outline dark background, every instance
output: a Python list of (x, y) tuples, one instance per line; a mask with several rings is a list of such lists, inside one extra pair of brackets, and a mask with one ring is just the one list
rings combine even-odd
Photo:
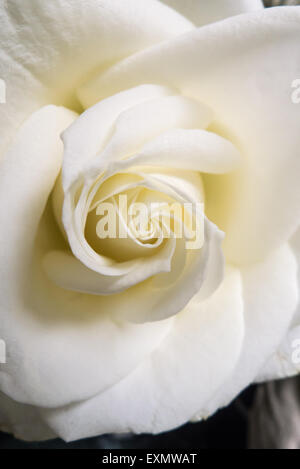
[[(74, 448), (85, 449), (135, 449), (139, 448), (150, 449), (246, 449), (248, 445), (249, 416), (258, 387), (252, 386), (241, 394), (230, 406), (220, 411), (215, 415), (206, 421), (192, 424), (187, 424), (179, 429), (156, 436), (148, 435), (135, 436), (131, 435), (120, 436), (116, 435), (104, 435), (100, 437), (90, 438), (67, 444), (59, 439), (41, 443), (28, 443), (18, 440), (7, 434), (0, 432), (0, 449), (21, 449), (25, 448), (40, 449), (70, 449)], [(300, 5), (300, 0), (265, 0), (266, 6), (289, 5)]]

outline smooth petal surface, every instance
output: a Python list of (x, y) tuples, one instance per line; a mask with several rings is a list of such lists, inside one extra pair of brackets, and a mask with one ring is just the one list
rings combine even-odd
[(63, 139), (65, 146), (63, 169), (63, 185), (66, 192), (82, 171), (92, 166), (96, 175), (109, 163), (137, 152), (143, 145), (163, 132), (173, 128), (207, 128), (213, 119), (211, 111), (205, 106), (194, 100), (175, 95), (175, 90), (163, 86), (153, 85), (142, 85), (135, 88), (126, 90), (96, 104), (83, 113), (63, 135)]
[(254, 381), (258, 383), (279, 379), (290, 378), (300, 373), (300, 330), (299, 311), (297, 323), (293, 324), (287, 333), (285, 338), (276, 351), (269, 359), (259, 372)]
[(213, 398), (209, 400), (195, 416), (196, 420), (208, 417), (218, 409), (227, 405), (246, 387), (254, 381), (261, 368), (278, 347), (281, 342), (283, 334), (287, 332), (299, 298), (297, 279), (297, 266), (295, 258), (289, 246), (286, 245), (269, 257), (264, 263), (242, 268), (245, 333), (241, 355), (233, 373)]
[(264, 7), (261, 0), (185, 0), (161, 0), (161, 1), (179, 12), (187, 18), (188, 18), (197, 26), (201, 26), (240, 14), (263, 9)]
[(103, 310), (97, 301), (88, 296), (67, 292), (54, 286), (48, 279), (43, 271), (41, 260), (46, 252), (63, 244), (50, 207), (45, 207), (61, 165), (63, 149), (59, 135), (76, 117), (73, 112), (53, 106), (49, 106), (32, 115), (30, 119), (24, 123), (8, 153), (0, 165), (0, 200), (5, 201), (0, 210), (0, 225), (5, 228), (1, 237), (0, 299), (1, 337), (6, 342), (8, 358), (6, 364), (0, 365), (0, 385), (3, 392), (20, 402), (44, 406), (58, 406), (89, 397), (113, 384), (126, 375), (157, 346), (169, 330), (171, 323), (167, 322), (139, 326), (115, 323), (112, 319), (109, 310)]
[[(300, 373), (300, 304), (299, 302), (291, 322), (290, 327), (286, 336), (276, 351), (260, 371), (255, 380), (259, 382), (283, 378), (290, 377)], [(300, 292), (300, 230), (299, 228), (294, 236), (293, 236), (290, 244), (296, 257), (298, 266), (298, 287)]]
[[(19, 282), (24, 272), (24, 265), (30, 261), (31, 253), (38, 225), (46, 205), (47, 199), (61, 168), (63, 148), (60, 138), (60, 133), (74, 121), (76, 114), (62, 107), (46, 106), (29, 118), (21, 128), (0, 164), (0, 196), (2, 201), (0, 214), (2, 231), (1, 236), (1, 287), (6, 294), (0, 296), (3, 302), (7, 301), (6, 297), (10, 295), (12, 291), (17, 289), (16, 281)], [(7, 314), (7, 306), (3, 306), (0, 311), (5, 321)]]
[(53, 251), (45, 256), (44, 263), (47, 274), (56, 285), (69, 290), (79, 291), (85, 293), (104, 295), (119, 293), (132, 286), (162, 272), (170, 272), (172, 257), (175, 249), (176, 241), (171, 239), (157, 254), (154, 254), (150, 257), (139, 258), (133, 265), (129, 272), (124, 275), (114, 276), (104, 276), (88, 268), (71, 254), (63, 251)]
[(74, 0), (53, 0), (49, 3), (42, 0), (32, 0), (24, 5), (24, 0), (11, 0), (7, 2), (1, 1), (0, 38), (0, 76), (7, 84), (7, 102), (5, 106), (1, 106), (0, 123), (3, 133), (0, 149), (5, 147), (19, 125), (33, 112), (43, 105), (51, 103), (79, 109), (80, 105), (75, 97), (75, 90), (97, 69), (103, 69), (121, 59), (138, 51), (192, 29), (193, 25), (184, 17), (156, 0), (92, 0), (81, 2)]
[[(180, 273), (180, 277), (173, 281), (173, 272), (166, 272), (164, 281), (165, 285), (159, 285), (159, 280), (150, 279), (118, 294), (97, 297), (97, 301), (82, 295), (77, 297), (79, 305), (86, 303), (86, 309), (94, 311), (97, 306), (99, 311), (103, 312), (101, 317), (105, 315), (105, 321), (111, 321), (113, 325), (105, 327), (113, 327), (115, 319), (119, 322), (128, 321), (140, 324), (155, 321), (160, 321), (175, 315), (181, 311), (195, 294), (201, 290), (202, 283), (205, 291), (207, 286), (205, 281), (207, 277), (211, 277), (211, 270), (218, 269), (218, 275), (210, 283), (211, 292), (217, 288), (223, 278), (224, 260), (221, 245), (224, 234), (209, 222), (206, 222), (206, 230), (204, 247), (190, 251), (186, 264)], [(89, 281), (89, 289), (95, 282), (95, 277), (90, 278), (91, 274), (83, 283)], [(153, 322), (153, 330), (160, 330), (160, 323)], [(162, 321), (162, 333), (166, 330), (168, 322)], [(148, 340), (156, 342), (155, 337), (149, 337)], [(145, 334), (147, 331), (147, 324), (144, 324)], [(70, 309), (66, 304), (64, 308)], [(77, 306), (75, 312), (81, 307)], [(81, 279), (77, 279), (78, 285)], [(176, 252), (173, 257), (178, 256)], [(141, 330), (136, 332), (141, 334)]]
[(28, 441), (41, 441), (56, 438), (56, 436), (45, 423), (44, 423), (37, 407), (30, 406), (18, 403), (0, 392), (0, 430), (7, 433), (12, 433), (16, 438)]
[(153, 85), (142, 85), (130, 90), (126, 90), (96, 104), (80, 115), (73, 125), (69, 127), (63, 135), (64, 148), (63, 185), (66, 191), (80, 174), (83, 169), (88, 166), (93, 158), (101, 152), (110, 141), (115, 132), (115, 126), (117, 118), (127, 109), (146, 101), (174, 94), (170, 88)]
[(175, 320), (172, 332), (156, 351), (138, 369), (117, 385), (90, 400), (72, 405), (63, 409), (43, 410), (42, 415), (52, 430), (67, 441), (101, 433), (126, 432), (142, 433), (146, 432), (157, 433), (181, 425), (192, 416), (199, 405), (207, 400), (230, 374), (233, 370), (238, 358), (243, 338), (243, 306), (240, 276), (238, 270), (229, 271), (222, 285), (211, 298), (201, 305), (189, 305)]
[(122, 162), (118, 165), (121, 169), (128, 168), (131, 166), (144, 165), (168, 167), (214, 174), (220, 174), (230, 172), (238, 168), (241, 161), (241, 156), (238, 151), (231, 142), (211, 132), (196, 129), (190, 130), (176, 129), (164, 133), (144, 146), (139, 154)]
[[(291, 343), (300, 336), (299, 295), (299, 235), (291, 237), (300, 223), (299, 107), (292, 103), (292, 85), (300, 73), (300, 8), (282, 8), (224, 19), (237, 14), (262, 9), (260, 0), (161, 1), (155, 0), (52, 0), (31, 0), (25, 8), (23, 0), (11, 0), (0, 5), (0, 75), (7, 83), (7, 104), (0, 106), (0, 125), (2, 129), (0, 168), (0, 338), (6, 341), (8, 362), (0, 365), (0, 428), (27, 439), (44, 439), (57, 435), (69, 440), (111, 432), (162, 432), (191, 420), (204, 419), (229, 402), (252, 381), (296, 374), (300, 369), (292, 357)], [(135, 186), (179, 200), (202, 201), (206, 196), (205, 245), (193, 252), (185, 252), (183, 240), (168, 242), (156, 257), (118, 262), (94, 251), (84, 230), (91, 205), (105, 199), (102, 185), (115, 196), (117, 187), (130, 191)], [(61, 169), (63, 153), (62, 132), (66, 150), (63, 171), (52, 201), (48, 199)], [(227, 234), (224, 246), (228, 266), (224, 275), (223, 230)], [(82, 111), (82, 107), (89, 108), (80, 118), (70, 109)], [(225, 20), (197, 29), (193, 27), (221, 20)]]
[(244, 163), (238, 173), (224, 181), (222, 190), (217, 190), (221, 180), (211, 178), (207, 189), (214, 197), (214, 206), (226, 216), (224, 220), (213, 211), (207, 215), (227, 233), (225, 245), (227, 258), (235, 263), (257, 261), (289, 239), (299, 223), (300, 213), (300, 192), (299, 188), (300, 166), (298, 151), (300, 143), (299, 122), (299, 109), (291, 100), (291, 84), (299, 74), (300, 50), (298, 46), (300, 39), (300, 7), (282, 7), (236, 17), (198, 29), (133, 56), (95, 77), (103, 97), (140, 83), (158, 83), (177, 88), (184, 94), (197, 99), (207, 105), (213, 110), (215, 118), (214, 128), (235, 143), (244, 156)]

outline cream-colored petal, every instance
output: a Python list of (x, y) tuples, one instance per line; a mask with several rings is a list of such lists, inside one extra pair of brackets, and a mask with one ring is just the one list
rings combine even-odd
[(297, 282), (297, 267), (295, 257), (287, 244), (263, 262), (246, 267), (241, 270), (243, 285), (245, 336), (241, 353), (239, 360), (232, 374), (220, 388), (197, 413), (195, 419), (206, 418), (220, 408), (227, 405), (245, 388), (253, 382), (266, 361), (278, 347), (287, 332), (299, 298), (299, 294)]
[[(150, 279), (146, 284), (137, 285), (134, 289), (125, 291), (119, 298), (117, 296), (103, 297), (102, 302), (106, 309), (110, 310), (111, 314), (120, 319), (127, 320), (137, 323), (159, 321), (175, 315), (180, 312), (201, 289), (203, 284), (205, 290), (205, 280), (209, 273), (212, 265), (216, 265), (219, 275), (215, 278), (211, 287), (212, 292), (217, 289), (224, 274), (224, 260), (221, 245), (223, 238), (223, 233), (218, 230), (214, 225), (206, 220), (205, 233), (205, 242), (202, 248), (194, 249), (187, 252), (185, 266), (181, 273), (174, 282), (174, 272), (164, 273), (164, 282), (165, 288), (158, 288), (158, 281), (154, 278), (152, 283)], [(174, 254), (174, 258), (176, 263), (176, 255), (181, 255), (182, 243), (185, 244), (183, 239), (176, 242), (182, 241), (178, 246), (179, 252)]]
[(2, 393), (0, 393), (0, 430), (7, 433), (12, 433), (16, 438), (28, 441), (32, 441), (34, 442), (56, 438), (56, 434), (44, 423), (37, 407), (21, 404), (11, 399)]
[(117, 118), (126, 110), (138, 104), (171, 95), (175, 92), (166, 87), (157, 85), (143, 85), (124, 91), (96, 104), (80, 115), (78, 119), (64, 132), (63, 137), (64, 144), (63, 185), (65, 190), (68, 190), (73, 182), (79, 177), (84, 168), (88, 167), (90, 163), (105, 147), (110, 141), (111, 137), (115, 132), (115, 126)]
[(105, 97), (123, 89), (143, 83), (158, 83), (177, 88), (184, 94), (197, 99), (210, 107), (215, 115), (214, 129), (235, 143), (243, 155), (243, 164), (237, 176), (226, 178), (220, 187), (220, 177), (211, 178), (208, 189), (214, 202), (213, 210), (208, 214), (227, 234), (225, 245), (227, 257), (231, 262), (238, 263), (258, 260), (288, 240), (298, 225), (300, 216), (300, 192), (299, 187), (300, 161), (298, 157), (300, 140), (299, 125), (299, 107), (292, 102), (292, 84), (299, 73), (300, 7), (282, 7), (235, 17), (196, 30), (132, 56), (98, 76), (98, 84), (101, 95)]
[(200, 26), (222, 20), (226, 18), (244, 13), (248, 13), (256, 10), (260, 10), (264, 8), (262, 0), (182, 0), (159, 0), (162, 2), (181, 13), (183, 15), (191, 20), (195, 25)]
[[(156, 0), (90, 0), (86, 2), (63, 0), (31, 0), (25, 4), (23, 0), (1, 1), (0, 38), (0, 78), (6, 81), (7, 93), (7, 104), (0, 109), (0, 125), (3, 132), (0, 144), (0, 150), (6, 146), (16, 130), (27, 117), (42, 106), (48, 104), (64, 105), (79, 110), (80, 106), (76, 97), (76, 89), (98, 69), (105, 69), (113, 63), (138, 51), (191, 30), (194, 26), (184, 17)], [(100, 99), (94, 96), (94, 103)]]
[(107, 164), (116, 160), (127, 157), (139, 151), (144, 144), (168, 130), (179, 127), (184, 129), (195, 128), (206, 128), (212, 121), (212, 113), (207, 107), (194, 100), (180, 96), (169, 96), (176, 92), (170, 88), (152, 85), (143, 85), (138, 87), (119, 93), (99, 103), (85, 111), (73, 125), (63, 135), (65, 150), (63, 172), (63, 185), (66, 191), (80, 174), (89, 169), (89, 177), (97, 177)]
[(238, 168), (241, 163), (241, 155), (231, 142), (211, 132), (196, 129), (190, 130), (178, 129), (174, 129), (164, 133), (144, 146), (139, 154), (118, 163), (118, 167), (121, 170), (140, 165), (145, 166), (149, 165), (175, 168), (214, 174), (220, 174), (230, 172)]
[(7, 345), (7, 363), (0, 366), (0, 389), (10, 397), (24, 403), (46, 406), (62, 405), (90, 397), (123, 378), (160, 343), (170, 329), (170, 321), (138, 326), (113, 322), (109, 310), (103, 310), (95, 297), (65, 291), (54, 286), (44, 274), (41, 261), (47, 251), (62, 248), (64, 242), (56, 225), (50, 203), (45, 206), (60, 168), (63, 150), (59, 134), (77, 117), (66, 109), (49, 106), (36, 113), (23, 125), (0, 166), (0, 211), (1, 241), (0, 250), (1, 260), (0, 279), (1, 291), (0, 312), (1, 318), (0, 335)]
[(97, 295), (109, 295), (121, 292), (149, 278), (162, 272), (170, 272), (171, 268), (171, 263), (176, 244), (176, 240), (171, 240), (166, 243), (164, 247), (150, 257), (143, 257), (139, 258), (134, 262), (131, 270), (125, 275), (106, 276), (89, 269), (71, 254), (61, 251), (53, 251), (47, 254), (44, 260), (44, 265), (48, 276), (54, 283), (62, 288)]
[(244, 328), (243, 323), (243, 303), (240, 277), (238, 271), (229, 271), (222, 285), (209, 300), (198, 306), (188, 306), (176, 319), (171, 333), (156, 351), (136, 370), (120, 383), (92, 399), (63, 408), (42, 411), (43, 417), (52, 430), (67, 441), (75, 440), (82, 437), (114, 432), (155, 433), (168, 430), (184, 423), (194, 414), (196, 409), (212, 395), (232, 373), (238, 359), (243, 339)]
[(300, 230), (299, 228), (293, 236), (290, 243), (297, 260), (298, 268), (298, 283), (299, 301), (294, 315), (290, 324), (289, 330), (278, 348), (265, 364), (259, 372), (256, 378), (258, 382), (277, 379), (281, 379), (293, 376), (300, 373)]

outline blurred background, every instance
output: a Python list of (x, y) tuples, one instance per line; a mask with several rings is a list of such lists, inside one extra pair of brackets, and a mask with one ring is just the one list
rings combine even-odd
[[(0, 449), (22, 449), (26, 448), (39, 449), (133, 449), (141, 448), (146, 449), (274, 449), (300, 449), (300, 377), (251, 387), (245, 391), (228, 407), (206, 421), (186, 425), (176, 430), (155, 436), (149, 435), (106, 435), (99, 437), (82, 440), (67, 444), (58, 439), (40, 443), (26, 443), (0, 432)], [(300, 0), (264, 0), (266, 7), (284, 5), (300, 5)]]

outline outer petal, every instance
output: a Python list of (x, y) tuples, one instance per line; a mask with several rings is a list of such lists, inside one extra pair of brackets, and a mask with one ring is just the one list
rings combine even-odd
[[(84, 304), (85, 299), (87, 309), (98, 307), (99, 311), (113, 324), (114, 320), (122, 321), (127, 320), (137, 323), (142, 323), (163, 320), (180, 312), (195, 294), (199, 293), (199, 299), (206, 298), (208, 286), (206, 280), (208, 275), (209, 289), (210, 293), (217, 289), (223, 277), (224, 267), (224, 259), (221, 247), (223, 233), (212, 223), (205, 221), (205, 242), (203, 248), (199, 248), (188, 251), (186, 265), (181, 270), (179, 275), (174, 278), (174, 263), (171, 269), (166, 269), (163, 274), (163, 279), (154, 277), (149, 279), (145, 282), (141, 283), (118, 294), (106, 296), (99, 296), (97, 301), (82, 296), (80, 301)], [(83, 285), (87, 285), (85, 291), (91, 290), (97, 279), (91, 272), (83, 281), (78, 276), (78, 270), (76, 266), (73, 270), (73, 278), (83, 291)], [(184, 240), (176, 241), (177, 246), (174, 256), (174, 262), (181, 258), (181, 251), (185, 251)], [(66, 275), (66, 280), (61, 281), (62, 285), (70, 288), (70, 265), (60, 267)], [(55, 282), (59, 282), (57, 261), (56, 259), (55, 271), (51, 276)], [(215, 278), (211, 279), (211, 270), (218, 270), (218, 274)], [(157, 323), (154, 330), (160, 331), (160, 327)], [(110, 325), (110, 333), (112, 334), (114, 328)], [(48, 265), (48, 271), (54, 267)], [(162, 331), (166, 330), (163, 323)], [(151, 341), (157, 343), (153, 337)], [(141, 330), (136, 332), (142, 334)], [(107, 334), (104, 329), (103, 334)], [(141, 338), (142, 342), (146, 338)]]
[(28, 441), (40, 441), (55, 438), (56, 436), (43, 421), (37, 408), (27, 405), (18, 403), (0, 392), (0, 430), (4, 432), (11, 433), (17, 438)]
[(172, 90), (167, 88), (156, 85), (143, 85), (132, 89), (124, 91), (96, 104), (81, 114), (78, 118), (63, 134), (64, 149), (63, 172), (63, 179), (64, 189), (67, 190), (83, 171), (85, 167), (88, 167), (92, 159), (96, 157), (110, 142), (112, 133), (113, 137), (116, 131), (115, 127), (117, 118), (127, 109), (134, 107), (138, 104), (167, 96), (172, 94)]
[[(196, 98), (213, 109), (215, 116), (214, 129), (234, 141), (244, 156), (244, 164), (237, 176), (221, 179), (223, 189), (217, 190), (220, 185), (220, 177), (210, 177), (207, 181), (207, 193), (215, 199), (213, 205), (219, 209), (218, 214), (211, 209), (210, 218), (227, 233), (225, 245), (228, 259), (237, 263), (262, 259), (266, 253), (276, 248), (289, 239), (299, 223), (300, 213), (300, 192), (299, 188), (300, 162), (298, 155), (300, 142), (299, 123), (299, 107), (292, 103), (291, 95), (293, 90), (291, 85), (300, 72), (300, 7), (282, 7), (229, 19), (197, 30), (133, 56), (95, 78), (103, 97), (140, 83), (158, 83), (179, 88), (183, 94)], [(224, 220), (219, 214), (225, 214)]]
[(70, 253), (63, 251), (53, 251), (47, 254), (44, 260), (44, 264), (47, 274), (55, 284), (64, 288), (70, 290), (99, 295), (107, 295), (121, 292), (157, 274), (164, 272), (168, 273), (171, 269), (171, 264), (176, 244), (176, 240), (170, 240), (159, 252), (150, 257), (141, 258), (134, 264), (134, 268), (125, 275), (114, 276), (102, 275), (88, 268)]
[(111, 161), (118, 160), (135, 153), (146, 143), (163, 132), (175, 128), (206, 128), (213, 120), (211, 111), (197, 101), (179, 96), (174, 96), (175, 91), (166, 87), (155, 85), (143, 85), (132, 89), (126, 90), (96, 104), (85, 111), (63, 135), (65, 149), (63, 171), (63, 183), (65, 192), (79, 175), (93, 165), (97, 176), (101, 170)]
[(140, 154), (127, 159), (119, 164), (120, 168), (129, 168), (130, 166), (149, 165), (167, 167), (215, 174), (231, 172), (238, 167), (241, 159), (239, 153), (232, 143), (219, 136), (214, 133), (196, 129), (190, 130), (174, 129), (164, 133), (147, 144), (142, 148)]
[(211, 298), (201, 305), (191, 304), (176, 318), (172, 332), (157, 350), (138, 369), (117, 385), (92, 399), (60, 409), (42, 411), (43, 417), (52, 430), (66, 440), (71, 440), (108, 432), (146, 432), (157, 433), (182, 424), (190, 418), (201, 402), (205, 402), (233, 370), (239, 355), (243, 337), (243, 325), (242, 316), (243, 306), (239, 271), (230, 271), (223, 284)]
[[(282, 378), (290, 377), (300, 373), (300, 303), (299, 303), (287, 334), (284, 340), (276, 351), (260, 371), (256, 379), (258, 381), (264, 381)], [(300, 228), (293, 237), (291, 241), (291, 245), (297, 260), (298, 266), (298, 290), (300, 293)]]
[(196, 26), (201, 26), (233, 16), (243, 13), (247, 13), (252, 11), (259, 10), (264, 8), (263, 4), (261, 0), (182, 0), (160, 0), (164, 3), (175, 9), (187, 18), (189, 18)]
[(288, 329), (298, 301), (297, 268), (295, 257), (287, 244), (262, 263), (248, 267), (242, 268), (245, 330), (245, 337), (239, 362), (235, 369), (233, 374), (228, 380), (218, 391), (215, 396), (206, 403), (196, 415), (196, 419), (206, 418), (219, 408), (225, 406), (246, 387), (253, 382), (259, 371), (268, 358), (272, 355), (280, 343), (284, 334)]
[(15, 130), (26, 117), (43, 105), (51, 103), (64, 105), (78, 108), (78, 103), (75, 97), (75, 89), (98, 68), (104, 69), (109, 65), (133, 53), (192, 29), (193, 25), (184, 17), (155, 0), (89, 0), (82, 2), (75, 0), (31, 0), (25, 4), (23, 0), (1, 1), (0, 32), (0, 77), (6, 81), (7, 89), (7, 105), (1, 106), (0, 123), (3, 134), (1, 141), (1, 148), (5, 147)]
[(59, 134), (74, 118), (74, 114), (66, 109), (49, 106), (34, 114), (21, 128), (7, 155), (0, 164), (0, 215), (1, 237), (0, 254), (1, 258), (0, 279), (1, 290), (0, 301), (0, 335), (7, 345), (7, 363), (0, 366), (0, 385), (3, 392), (21, 402), (45, 406), (60, 405), (88, 397), (113, 384), (126, 375), (157, 346), (169, 330), (171, 322), (162, 322), (150, 325), (136, 326), (113, 322), (108, 311), (101, 310), (99, 303), (89, 296), (78, 295), (56, 288), (47, 278), (42, 269), (41, 258), (45, 251), (61, 247), (62, 241), (49, 207), (45, 207), (50, 192), (60, 169), (63, 149)]

